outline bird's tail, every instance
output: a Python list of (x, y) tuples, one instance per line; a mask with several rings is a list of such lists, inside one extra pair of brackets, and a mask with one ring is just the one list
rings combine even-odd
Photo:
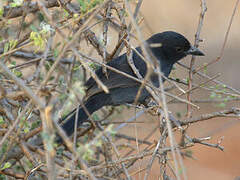
[[(108, 104), (109, 96), (109, 95), (104, 93), (100, 93), (89, 98), (84, 104), (85, 107), (89, 113), (90, 114), (91, 114), (99, 109), (104, 106)], [(74, 131), (74, 128), (76, 116), (76, 109), (73, 111), (62, 120), (67, 122), (64, 122), (62, 126), (61, 126), (65, 132), (68, 136), (72, 135)], [(79, 127), (83, 122), (87, 121), (88, 117), (87, 113), (86, 112), (83, 107), (80, 107), (78, 112), (77, 123), (77, 127)]]

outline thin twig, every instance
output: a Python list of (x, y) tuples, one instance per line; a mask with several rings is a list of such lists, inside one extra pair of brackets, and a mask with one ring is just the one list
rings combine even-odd
[[(199, 20), (197, 31), (195, 35), (195, 38), (194, 47), (198, 47), (200, 42), (201, 42), (200, 35), (202, 29), (204, 17), (207, 10), (206, 2), (205, 0), (201, 0), (201, 11), (200, 15)], [(193, 73), (194, 66), (196, 57), (194, 56), (193, 55), (190, 63), (189, 79), (188, 88), (189, 90), (192, 89)], [(189, 105), (187, 105), (187, 116), (188, 118), (191, 117), (191, 106)], [(189, 91), (187, 94), (187, 99), (190, 103), (191, 101), (191, 94)]]

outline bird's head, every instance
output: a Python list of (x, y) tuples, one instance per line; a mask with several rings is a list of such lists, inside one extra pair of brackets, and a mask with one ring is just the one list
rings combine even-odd
[(157, 59), (165, 60), (168, 61), (173, 64), (188, 55), (203, 56), (205, 55), (197, 48), (193, 47), (187, 39), (182, 35), (178, 33), (171, 31), (167, 31), (165, 32), (159, 33), (152, 36), (147, 40), (147, 42), (154, 55), (155, 55)]

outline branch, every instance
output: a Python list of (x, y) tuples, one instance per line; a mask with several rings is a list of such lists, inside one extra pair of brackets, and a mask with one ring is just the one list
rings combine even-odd
[[(7, 19), (19, 17), (23, 15), (25, 11), (26, 12), (33, 13), (37, 11), (39, 11), (39, 7), (37, 3), (38, 2), (29, 2), (31, 3), (26, 2), (28, 3), (23, 3), (23, 5), (18, 7), (16, 7), (4, 6), (3, 11), (4, 9), (3, 16), (3, 17)], [(45, 1), (44, 4), (45, 7), (50, 8), (54, 7), (59, 6), (59, 5), (57, 0), (47, 0), (49, 1)], [(1, 22), (1, 18), (0, 20)]]
[(220, 111), (218, 112), (214, 112), (210, 114), (204, 114), (198, 117), (192, 118), (187, 119), (183, 121), (180, 121), (180, 124), (183, 125), (189, 125), (191, 123), (195, 123), (197, 122), (206, 120), (218, 117), (227, 117), (227, 115), (232, 114), (233, 114), (240, 118), (240, 109), (238, 108), (232, 107), (231, 109), (227, 110)]

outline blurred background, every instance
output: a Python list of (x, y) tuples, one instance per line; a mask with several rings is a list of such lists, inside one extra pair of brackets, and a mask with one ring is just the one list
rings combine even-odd
[[(211, 140), (206, 142), (215, 144), (223, 138), (221, 145), (225, 147), (223, 152), (216, 148), (212, 148), (201, 145), (196, 145), (191, 149), (192, 158), (184, 158), (184, 164), (189, 180), (215, 179), (222, 180), (233, 180), (239, 176), (240, 178), (240, 142), (239, 144), (240, 135), (239, 131), (240, 127), (239, 118), (215, 118), (210, 120), (192, 124), (187, 130), (187, 134), (197, 138), (211, 136)], [(201, 0), (173, 0), (169, 1), (159, 0), (145, 0), (142, 5), (140, 17), (144, 18), (140, 26), (145, 39), (152, 35), (152, 34), (168, 30), (176, 31), (184, 35), (193, 44), (201, 10)], [(236, 2), (236, 0), (212, 0), (206, 1), (207, 7), (207, 11), (205, 15), (200, 37), (204, 41), (200, 43), (199, 48), (205, 53), (204, 57), (197, 58), (195, 65), (196, 68), (202, 66), (206, 63), (216, 59), (220, 54), (224, 41), (225, 37)], [(217, 79), (225, 84), (234, 88), (240, 90), (240, 32), (240, 4), (239, 4), (231, 27), (223, 55), (219, 62), (209, 66), (203, 72), (212, 77), (219, 73), (222, 75)], [(159, 118), (145, 113), (135, 120), (137, 121), (144, 121), (144, 123), (128, 124), (119, 131), (123, 134), (135, 136), (142, 139), (158, 126)], [(192, 116), (197, 117), (203, 114), (219, 111), (233, 107), (239, 107), (239, 101), (227, 101), (223, 103), (219, 102), (211, 103), (196, 103), (201, 109), (193, 108)], [(208, 90), (198, 89), (192, 93), (192, 100), (220, 100), (226, 98), (226, 95), (219, 96)], [(186, 104), (170, 104), (168, 107), (172, 114), (182, 120), (186, 118), (187, 107)], [(127, 120), (135, 115), (140, 110), (133, 108), (124, 108), (124, 112), (113, 116), (113, 121), (122, 121)], [(171, 74), (172, 78), (188, 79), (188, 71), (176, 64), (176, 69)], [(149, 177), (149, 179), (159, 179), (160, 172), (158, 162), (155, 161)], [(118, 39), (117, 33), (113, 31), (110, 37), (109, 49), (114, 48)], [(146, 167), (149, 159), (145, 159), (138, 162), (132, 170), (136, 172), (136, 167)], [(194, 74), (193, 83), (198, 84), (207, 80)], [(150, 142), (159, 141), (160, 133), (157, 132), (150, 138)], [(181, 61), (185, 65), (189, 66), (191, 57), (188, 57)], [(96, 35), (102, 31), (102, 24), (95, 28)], [(144, 179), (144, 173), (135, 176), (136, 179)], [(217, 86), (213, 83), (208, 83), (205, 87)], [(25, 77), (34, 70), (30, 68), (30, 72), (24, 72)], [(176, 90), (171, 92), (178, 95), (180, 92)], [(214, 87), (223, 91), (225, 87)], [(92, 55), (100, 58), (95, 51)], [(187, 86), (179, 85), (186, 90)], [(0, 29), (1, 37), (4, 30)], [(84, 50), (88, 51), (88, 48), (84, 46)], [(138, 45), (134, 41), (132, 45)], [(165, 83), (167, 87), (170, 84)], [(178, 133), (176, 137), (178, 140)]]
[[(192, 150), (193, 159), (184, 159), (185, 168), (189, 179), (199, 180), (206, 179), (233, 180), (240, 175), (240, 145), (239, 143), (240, 135), (239, 131), (240, 127), (239, 119), (227, 118), (215, 118), (210, 120), (194, 124), (188, 128), (187, 133), (194, 137), (203, 137), (210, 136), (213, 138), (208, 142), (217, 143), (220, 138), (224, 137), (222, 144), (225, 148), (223, 153), (218, 149), (208, 147), (200, 145), (196, 145)], [(151, 34), (167, 30), (171, 30), (179, 32), (183, 34), (193, 43), (198, 24), (201, 9), (200, 5), (201, 1), (183, 0), (173, 0), (169, 1), (155, 0), (145, 0), (141, 8), (141, 12), (145, 22), (141, 26), (145, 37), (149, 37)], [(201, 33), (202, 42), (199, 48), (204, 52), (206, 56), (197, 59), (195, 67), (202, 65), (217, 58), (220, 54), (224, 39), (236, 2), (236, 0), (212, 0), (207, 2), (207, 11), (205, 15), (203, 27)], [(211, 77), (221, 72), (221, 76), (217, 79), (228, 85), (240, 90), (240, 70), (239, 72), (240, 62), (239, 58), (240, 56), (240, 15), (239, 4), (230, 30), (229, 35), (223, 56), (220, 61), (212, 65), (207, 68), (207, 74)], [(147, 115), (137, 118), (138, 121), (149, 119), (149, 123), (143, 124), (137, 124), (138, 136), (143, 137), (157, 125), (157, 119)], [(204, 113), (209, 113), (224, 109), (216, 103), (200, 103), (200, 110), (194, 109), (193, 114), (194, 117)], [(192, 99), (208, 99), (212, 92), (207, 91), (197, 90), (192, 95)], [(169, 105), (169, 109), (174, 115), (178, 112), (186, 112), (186, 104)], [(177, 70), (171, 74), (176, 77), (185, 78), (188, 76), (188, 72), (177, 65)], [(151, 172), (150, 179), (158, 179), (159, 171), (158, 162), (156, 162), (154, 167)], [(122, 132), (129, 134), (134, 135), (135, 129), (134, 125), (128, 125), (128, 128), (123, 128)], [(135, 114), (134, 110), (130, 110), (124, 115), (120, 118), (127, 119)], [(228, 102), (224, 108), (228, 107), (239, 106), (239, 102)], [(189, 66), (190, 60), (189, 56), (181, 62)], [(194, 82), (198, 83), (202, 79), (195, 75)], [(158, 140), (159, 135), (156, 134), (156, 139), (151, 140)], [(148, 162), (143, 161), (139, 164), (144, 164)], [(183, 113), (182, 119), (185, 118)], [(141, 179), (144, 177), (137, 177)]]

